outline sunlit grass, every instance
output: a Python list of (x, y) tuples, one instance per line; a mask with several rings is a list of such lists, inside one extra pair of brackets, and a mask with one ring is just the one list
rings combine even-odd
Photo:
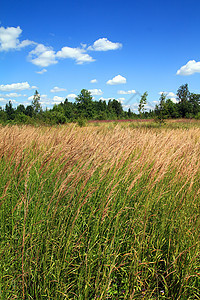
[(199, 290), (199, 235), (200, 221), (199, 217), (200, 181), (200, 130), (198, 126), (183, 127), (155, 126), (155, 128), (143, 125), (137, 127), (129, 123), (123, 124), (108, 123), (97, 126), (90, 124), (84, 128), (73, 125), (53, 127), (37, 127), (26, 126), (0, 127), (0, 155), (1, 159), (0, 168), (1, 179), (0, 184), (0, 217), (1, 221), (0, 252), (0, 299), (6, 299), (184, 299), (200, 299)]

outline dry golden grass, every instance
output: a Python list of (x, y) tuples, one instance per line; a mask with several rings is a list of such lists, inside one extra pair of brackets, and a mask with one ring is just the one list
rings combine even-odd
[[(59, 176), (64, 172), (71, 170), (78, 161), (81, 174), (87, 171), (93, 173), (99, 166), (104, 166), (102, 172), (109, 168), (116, 166), (116, 170), (121, 168), (126, 161), (130, 158), (127, 174), (137, 170), (137, 175), (134, 180), (130, 185), (130, 189), (146, 170), (151, 166), (151, 170), (149, 177), (154, 185), (161, 180), (169, 169), (176, 169), (177, 180), (180, 177), (186, 177), (188, 182), (192, 184), (200, 165), (200, 128), (194, 128), (187, 130), (181, 129), (177, 130), (137, 129), (123, 128), (119, 125), (109, 128), (106, 124), (99, 127), (88, 127), (80, 128), (73, 125), (69, 126), (64, 126), (55, 128), (41, 127), (37, 128), (29, 126), (17, 127), (19, 126), (5, 127), (0, 127), (0, 134), (1, 138), (0, 147), (0, 158), (5, 157), (16, 162), (16, 169), (18, 173), (30, 166), (31, 162), (39, 161), (41, 170), (45, 171), (50, 163), (58, 161), (62, 166)], [(90, 174), (83, 174), (88, 177)], [(17, 168), (20, 163), (20, 169)], [(76, 176), (80, 176), (79, 172)], [(90, 165), (90, 170), (87, 169)]]

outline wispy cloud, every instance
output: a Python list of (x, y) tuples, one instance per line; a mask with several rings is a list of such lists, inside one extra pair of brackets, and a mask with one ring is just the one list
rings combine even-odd
[(134, 90), (130, 90), (126, 91), (120, 90), (116, 93), (120, 94), (125, 95), (135, 94), (137, 92)]
[(97, 83), (98, 82), (97, 79), (93, 79), (89, 82), (92, 83)]
[(66, 89), (64, 88), (60, 88), (56, 86), (54, 88), (50, 90), (50, 92), (55, 93), (55, 92), (59, 92), (66, 91)]
[(35, 72), (39, 74), (43, 74), (48, 71), (45, 69), (43, 69), (40, 71)]
[(8, 94), (4, 94), (0, 95), (0, 97), (7, 97), (5, 98), (16, 97), (14, 98), (19, 97), (25, 97), (28, 95), (24, 95), (16, 93), (10, 93)]

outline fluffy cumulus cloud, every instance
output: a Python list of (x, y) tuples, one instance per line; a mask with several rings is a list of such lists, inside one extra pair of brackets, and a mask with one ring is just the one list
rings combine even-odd
[[(165, 94), (167, 98), (171, 100), (173, 103), (177, 103), (178, 102), (176, 98), (176, 94), (172, 92), (167, 92), (161, 91), (163, 92), (159, 92), (160, 95)], [(159, 101), (154, 101), (156, 103)]]
[(39, 74), (43, 74), (48, 71), (45, 69), (43, 69), (40, 71), (35, 72)]
[(97, 40), (93, 43), (93, 45), (88, 47), (88, 50), (97, 51), (103, 51), (116, 50), (121, 48), (122, 46), (122, 44), (120, 43), (114, 43), (110, 41), (106, 38), (101, 38)]
[(102, 95), (103, 93), (101, 89), (92, 89), (88, 91), (94, 96), (97, 95)]
[(92, 83), (97, 83), (98, 82), (97, 79), (93, 79), (89, 82)]
[[(70, 59), (74, 60), (77, 64), (81, 64), (94, 62), (95, 60), (92, 56), (88, 54), (88, 50), (97, 51), (101, 51), (116, 50), (121, 48), (122, 44), (117, 42), (115, 43), (110, 41), (106, 38), (101, 38), (95, 41), (91, 46), (87, 47), (87, 44), (81, 44), (81, 46), (76, 48), (68, 47), (69, 46), (64, 47), (59, 51), (55, 51), (52, 47), (46, 46), (27, 39), (25, 40), (21, 40), (20, 37), (22, 33), (22, 29), (18, 26), (16, 27), (0, 27), (0, 51), (19, 50), (30, 45), (35, 45), (34, 50), (30, 51), (28, 57), (28, 61), (37, 66), (44, 68), (48, 67), (48, 66), (57, 64), (60, 59)], [(35, 72), (39, 74), (44, 74), (48, 70), (43, 69)], [(95, 83), (98, 81), (94, 78), (90, 83)]]
[(177, 72), (177, 75), (191, 75), (195, 73), (200, 73), (200, 62), (196, 62), (195, 60), (192, 60), (188, 61), (186, 65), (182, 66)]
[(113, 85), (124, 84), (126, 83), (126, 78), (120, 75), (115, 76), (113, 79), (107, 81), (108, 86), (109, 85)]
[[(56, 52), (52, 47), (46, 46), (27, 39), (25, 40), (20, 40), (19, 38), (22, 33), (22, 29), (18, 26), (19, 27), (9, 27), (5, 28), (0, 26), (0, 51), (19, 50), (30, 45), (35, 45), (35, 49), (29, 52), (28, 59), (31, 63), (42, 68), (50, 66), (58, 63), (59, 59), (67, 59), (65, 58), (73, 59), (77, 64), (90, 63), (96, 60), (90, 55), (88, 53), (89, 50), (98, 51), (102, 51), (115, 50), (121, 48), (122, 44), (118, 43), (114, 43), (110, 41), (106, 38), (101, 38), (95, 41), (92, 45), (87, 48), (87, 44), (81, 44), (81, 46), (76, 48), (68, 47), (64, 47), (59, 51)], [(35, 73), (42, 74), (48, 70), (43, 69)], [(97, 83), (96, 79), (92, 79), (91, 83)]]
[(64, 47), (59, 51), (57, 52), (56, 57), (61, 58), (70, 58), (75, 60), (77, 64), (81, 64), (95, 61), (91, 56), (87, 54), (85, 49), (81, 48), (74, 48), (68, 47)]
[(172, 92), (170, 92), (166, 95), (169, 97), (176, 97), (176, 95)]
[(30, 86), (28, 82), (24, 82), (20, 83), (15, 83), (3, 85), (0, 85), (0, 91), (7, 91), (20, 90), (24, 90), (32, 88), (36, 88), (34, 87), (30, 87)]
[(57, 87), (56, 85), (54, 88), (50, 90), (50, 92), (55, 93), (55, 92), (59, 92), (66, 91), (66, 89)]
[(11, 27), (3, 28), (5, 27), (0, 27), (0, 51), (18, 50), (32, 44), (36, 44), (35, 42), (28, 40), (23, 40), (21, 43), (19, 40), (19, 36), (21, 35), (22, 31), (20, 27), (19, 26), (17, 27)]
[(30, 52), (29, 55), (29, 61), (38, 66), (43, 67), (47, 67), (50, 65), (56, 64), (57, 62), (55, 52), (51, 47), (47, 47), (42, 44), (38, 44), (35, 49)]
[(130, 90), (126, 91), (120, 90), (119, 89), (118, 94), (127, 95), (134, 94), (137, 92), (134, 90)]
[(69, 99), (73, 99), (77, 97), (77, 95), (72, 93), (73, 94), (68, 94), (67, 97)]
[(53, 99), (53, 103), (59, 103), (65, 100), (65, 98), (64, 97), (54, 96)]

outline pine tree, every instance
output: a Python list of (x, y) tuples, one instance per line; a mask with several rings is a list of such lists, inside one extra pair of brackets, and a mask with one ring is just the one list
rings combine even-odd
[(41, 113), (40, 112), (42, 111), (42, 107), (39, 101), (40, 101), (40, 95), (36, 89), (34, 96), (33, 95), (33, 99), (31, 104), (32, 106), (35, 114)]

